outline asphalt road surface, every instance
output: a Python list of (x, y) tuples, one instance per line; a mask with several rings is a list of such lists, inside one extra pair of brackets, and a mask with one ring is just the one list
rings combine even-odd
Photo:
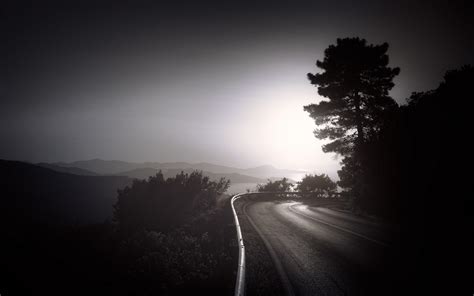
[(261, 238), (273, 261), (273, 266), (277, 271), (286, 295), (388, 295), (392, 285), (389, 273), (388, 258), (391, 251), (390, 238), (388, 229), (370, 220), (361, 218), (350, 213), (315, 205), (310, 206), (294, 201), (247, 201), (243, 207), (243, 214), (247, 216), (249, 221)]

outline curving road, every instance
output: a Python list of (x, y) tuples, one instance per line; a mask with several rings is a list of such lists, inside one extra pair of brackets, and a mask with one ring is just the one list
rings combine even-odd
[(262, 239), (273, 261), (274, 266), (278, 273), (287, 295), (383, 295), (388, 293), (391, 284), (388, 272), (387, 259), (390, 249), (388, 230), (375, 223), (348, 213), (316, 205), (308, 206), (296, 201), (248, 201), (243, 207), (243, 214), (247, 216), (250, 223)]

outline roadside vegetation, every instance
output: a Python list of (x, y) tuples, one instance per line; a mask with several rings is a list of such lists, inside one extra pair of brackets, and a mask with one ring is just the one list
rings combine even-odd
[(258, 184), (257, 187), (257, 192), (287, 192), (291, 190), (293, 188), (294, 184), (291, 183), (288, 178), (283, 178), (279, 180), (268, 180), (268, 182), (264, 184)]
[[(86, 295), (164, 295), (201, 294), (232, 294), (234, 287), (238, 251), (235, 242), (235, 229), (228, 196), (223, 194), (230, 184), (226, 179), (212, 181), (200, 172), (193, 172), (189, 174), (181, 173), (174, 177), (165, 179), (161, 173), (142, 181), (135, 180), (132, 184), (119, 191), (114, 210), (114, 220), (97, 224), (58, 224), (51, 220), (45, 223), (33, 215), (26, 209), (17, 208), (16, 212), (10, 211), (7, 222), (3, 215), (1, 228), (3, 237), (1, 260), (2, 295)], [(28, 198), (20, 190), (15, 197)]]
[(296, 190), (297, 191), (307, 194), (309, 194), (315, 197), (326, 197), (331, 198), (336, 196), (337, 192), (337, 185), (334, 181), (330, 179), (328, 175), (324, 174), (306, 175), (301, 181), (297, 183)]
[[(465, 233), (473, 233), (465, 227), (472, 224), (472, 216), (464, 209), (472, 207), (472, 195), (461, 184), (465, 184), (465, 163), (462, 159), (469, 158), (470, 152), (467, 148), (466, 135), (472, 98), (472, 86), (474, 82), (474, 68), (469, 65), (446, 72), (443, 80), (436, 89), (414, 93), (407, 99), (405, 104), (399, 105), (391, 98), (389, 91), (395, 86), (394, 79), (400, 72), (399, 68), (389, 66), (388, 44), (373, 45), (361, 38), (344, 38), (329, 46), (324, 53), (324, 59), (316, 63), (319, 71), (307, 74), (310, 81), (325, 100), (304, 107), (317, 126), (314, 134), (319, 139), (329, 141), (323, 147), (323, 151), (335, 153), (341, 158), (338, 186), (343, 189), (342, 194), (350, 200), (352, 210), (378, 216), (390, 221), (398, 226), (400, 230), (395, 261), (400, 266), (400, 270), (394, 270), (393, 275), (415, 294), (427, 294), (431, 291), (437, 293), (442, 289), (451, 294), (455, 290), (473, 287), (459, 287), (458, 282), (472, 283), (463, 272), (449, 272), (471, 267), (467, 264), (462, 268), (456, 264), (471, 258), (472, 236), (467, 239)], [(455, 205), (456, 210), (446, 210), (447, 204)], [(444, 230), (450, 233), (449, 238), (444, 238)], [(442, 258), (438, 254), (451, 254)]]

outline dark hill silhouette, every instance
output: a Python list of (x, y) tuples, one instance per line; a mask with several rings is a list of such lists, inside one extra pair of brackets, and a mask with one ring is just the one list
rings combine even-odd
[(58, 172), (68, 173), (77, 175), (90, 176), (97, 176), (98, 174), (94, 172), (85, 169), (74, 167), (65, 167), (57, 165), (46, 163), (37, 163), (36, 165), (47, 168), (51, 169)]
[[(228, 185), (226, 180), (212, 182), (200, 173), (184, 174), (165, 180), (157, 176), (146, 181), (140, 181), (121, 176), (82, 176), (60, 172), (23, 162), (0, 160), (0, 232), (2, 236), (2, 244), (0, 278), (0, 290), (8, 295), (83, 295), (92, 292), (96, 295), (161, 295), (165, 294), (184, 295), (191, 291), (206, 295), (229, 295), (234, 289), (236, 253), (234, 244), (235, 230), (228, 196), (221, 195)], [(114, 222), (104, 221), (106, 216), (111, 216), (115, 204)]]
[[(109, 175), (144, 167), (142, 164), (126, 162), (122, 161), (115, 160), (111, 160), (91, 159), (93, 160), (77, 161), (69, 163), (64, 162), (52, 163), (55, 165), (63, 167), (75, 167), (91, 171), (100, 174)], [(144, 166), (147, 167), (154, 167), (152, 166)]]
[(125, 176), (136, 179), (146, 179), (157, 174), (160, 170), (153, 168), (136, 168), (138, 169), (134, 169), (122, 172), (116, 174), (114, 175), (121, 176)]
[(112, 216), (112, 206), (116, 200), (117, 190), (130, 184), (132, 179), (121, 176), (81, 176), (68, 173), (63, 173), (39, 166), (21, 162), (0, 160), (0, 185), (2, 192), (0, 203), (1, 218), (8, 222), (19, 221), (29, 221), (59, 224), (76, 224), (101, 222)]
[(154, 162), (135, 163), (115, 160), (111, 160), (91, 159), (93, 160), (77, 161), (69, 163), (62, 162), (54, 163), (54, 165), (64, 167), (75, 167), (91, 171), (98, 174), (109, 175), (115, 175), (138, 169), (175, 170), (185, 170), (189, 169), (218, 174), (240, 174), (263, 179), (274, 178), (280, 178), (285, 177), (290, 178), (296, 174), (302, 174), (307, 173), (304, 171), (274, 168), (275, 166), (267, 165), (244, 169), (234, 167), (218, 165), (204, 162), (200, 163), (172, 162), (162, 163)]

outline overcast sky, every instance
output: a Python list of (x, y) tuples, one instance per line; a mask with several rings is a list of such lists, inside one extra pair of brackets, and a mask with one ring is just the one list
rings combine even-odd
[(335, 156), (321, 152), (321, 142), (313, 136), (314, 123), (303, 110), (302, 106), (322, 100), (306, 78), (308, 72), (317, 72), (315, 61), (323, 58), (323, 51), (339, 37), (363, 37), (370, 43), (389, 42), (390, 65), (402, 68), (392, 95), (401, 104), (414, 91), (428, 90), (437, 87), (445, 71), (467, 63), (474, 63), (472, 4), (459, 2), (409, 1), (371, 2), (349, 1), (271, 2), (258, 4), (237, 1), (212, 3), (199, 1), (199, 5), (184, 2), (174, 5), (155, 2), (153, 6), (101, 5), (44, 3), (3, 7), (3, 29), (0, 122), (0, 158), (33, 161), (67, 161), (96, 158), (136, 161), (166, 161), (211, 162), (242, 167), (270, 164), (284, 168), (297, 168), (334, 174), (338, 166)]

